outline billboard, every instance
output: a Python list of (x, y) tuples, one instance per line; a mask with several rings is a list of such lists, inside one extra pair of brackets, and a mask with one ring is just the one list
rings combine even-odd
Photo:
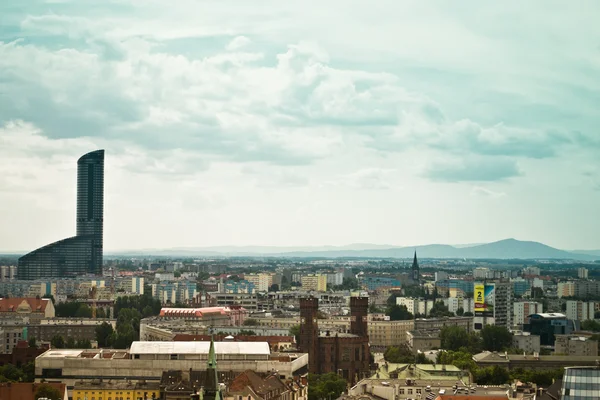
[(480, 283), (474, 284), (474, 315), (482, 317), (494, 317), (494, 285), (485, 285)]

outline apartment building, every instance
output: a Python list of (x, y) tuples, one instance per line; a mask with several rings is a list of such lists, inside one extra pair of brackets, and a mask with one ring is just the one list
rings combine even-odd
[(559, 282), (557, 285), (557, 295), (559, 298), (566, 297), (571, 297), (575, 295), (575, 282), (571, 281), (567, 281), (563, 282)]
[(258, 292), (268, 292), (270, 287), (273, 285), (273, 274), (267, 273), (255, 273), (251, 274), (245, 274), (244, 277), (245, 280), (254, 285), (255, 290)]
[(594, 302), (588, 302), (572, 300), (567, 300), (566, 305), (566, 315), (568, 319), (573, 320), (585, 321), (586, 320), (593, 320), (595, 313), (600, 307), (600, 303)]
[(327, 275), (323, 274), (309, 274), (301, 277), (301, 285), (304, 290), (319, 291), (327, 291)]
[(538, 302), (521, 301), (523, 302), (515, 302), (513, 305), (513, 325), (516, 326), (523, 325), (529, 315), (534, 314), (543, 313), (543, 304)]

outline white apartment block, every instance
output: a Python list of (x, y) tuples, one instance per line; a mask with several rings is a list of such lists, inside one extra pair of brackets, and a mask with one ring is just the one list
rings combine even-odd
[(577, 269), (578, 278), (581, 279), (588, 279), (588, 270), (585, 268), (581, 267)]
[(417, 298), (399, 297), (395, 299), (397, 305), (402, 305), (406, 306), (407, 310), (414, 315), (415, 314), (421, 314), (427, 316), (432, 308), (433, 308), (434, 302), (433, 300), (428, 300)]
[(342, 271), (339, 272), (329, 273), (325, 276), (327, 276), (327, 285), (330, 286), (335, 286), (342, 285), (343, 283), (343, 275), (344, 275)]
[(441, 271), (437, 271), (439, 272), (435, 272), (434, 276), (435, 278), (435, 282), (447, 279), (449, 279), (449, 275), (447, 272)]
[(476, 279), (484, 279), (488, 278), (488, 275), (490, 271), (488, 268), (478, 267), (473, 269), (473, 277)]
[(513, 325), (524, 325), (526, 318), (530, 315), (544, 312), (543, 311), (543, 303), (533, 302), (524, 301), (522, 302), (515, 302), (513, 305), (513, 310), (514, 314), (513, 319)]
[(588, 320), (593, 320), (596, 309), (600, 307), (600, 303), (592, 302), (587, 302), (572, 300), (567, 300), (566, 305), (566, 315), (568, 319), (575, 320), (583, 321)]
[(469, 312), (473, 313), (474, 309), (474, 298), (467, 298), (449, 297), (442, 300), (450, 312), (456, 313), (459, 308), (462, 308), (464, 312)]

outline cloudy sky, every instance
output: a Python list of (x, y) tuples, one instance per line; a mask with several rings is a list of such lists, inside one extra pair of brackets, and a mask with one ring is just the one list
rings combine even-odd
[(165, 0), (41, 1), (3, 0), (0, 4), (0, 251), (26, 251), (75, 233), (76, 159), (87, 151), (106, 148), (105, 250), (227, 245), (340, 245), (359, 242), (400, 245), (485, 242), (509, 237), (540, 241), (559, 248), (600, 248), (600, 2), (596, 1), (461, 2), (435, 1), (233, 1)]

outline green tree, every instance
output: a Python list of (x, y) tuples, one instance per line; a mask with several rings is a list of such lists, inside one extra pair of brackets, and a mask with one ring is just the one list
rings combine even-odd
[(146, 305), (142, 311), (142, 314), (144, 318), (149, 317), (153, 315), (153, 310), (151, 306), (150, 305)]
[(384, 358), (387, 362), (394, 363), (411, 363), (415, 362), (415, 355), (409, 350), (407, 346), (403, 345), (398, 346), (391, 346), (386, 349), (384, 353)]
[(299, 343), (300, 325), (294, 325), (289, 329), (289, 333), (290, 335), (295, 337), (295, 340), (297, 344)]
[(308, 379), (309, 383), (308, 388), (308, 400), (331, 399), (337, 399), (346, 389), (347, 381), (335, 373), (329, 373), (320, 375), (314, 374), (309, 374)]
[(468, 312), (464, 312), (463, 316), (473, 316), (473, 313), (471, 312), (466, 311)]
[(249, 336), (256, 336), (256, 332), (252, 330), (249, 330), (241, 329), (239, 332), (240, 335)]
[(600, 332), (600, 321), (590, 320), (586, 320), (581, 323), (581, 329), (584, 330), (588, 330), (594, 332)]
[(257, 326), (259, 325), (259, 321), (257, 319), (251, 318), (249, 318), (244, 321), (243, 325), (248, 326)]
[(463, 316), (465, 312), (463, 307), (459, 307), (456, 312), (456, 315), (459, 316)]
[(56, 388), (50, 385), (46, 384), (41, 384), (35, 392), (34, 397), (37, 400), (43, 398), (51, 400), (61, 400), (61, 395), (60, 391)]
[(447, 306), (442, 302), (435, 302), (429, 312), (429, 316), (433, 318), (436, 318), (450, 316), (454, 316), (454, 314), (449, 311)]
[(84, 304), (80, 304), (75, 314), (75, 317), (80, 318), (91, 318), (92, 316), (92, 310), (88, 305)]
[(54, 335), (51, 340), (51, 344), (53, 348), (58, 348), (58, 349), (66, 347), (65, 346), (65, 341), (63, 337), (59, 335)]
[(389, 316), (391, 321), (404, 320), (410, 320), (414, 318), (412, 314), (410, 313), (405, 305), (393, 305), (388, 307), (386, 311), (386, 315)]
[(444, 351), (438, 353), (437, 358), (437, 364), (451, 364), (463, 370), (468, 370), (472, 372), (477, 368), (476, 364), (473, 360), (471, 353), (464, 351)]
[(460, 327), (456, 326), (446, 326), (440, 331), (441, 347), (446, 350), (458, 351), (460, 348), (469, 346), (469, 335), (466, 330)]
[(30, 337), (28, 341), (28, 343), (29, 347), (33, 348), (37, 348), (37, 341), (35, 337)]
[(486, 325), (481, 331), (481, 335), (483, 342), (483, 349), (490, 351), (501, 351), (512, 346), (512, 334), (506, 327), (493, 325)]

